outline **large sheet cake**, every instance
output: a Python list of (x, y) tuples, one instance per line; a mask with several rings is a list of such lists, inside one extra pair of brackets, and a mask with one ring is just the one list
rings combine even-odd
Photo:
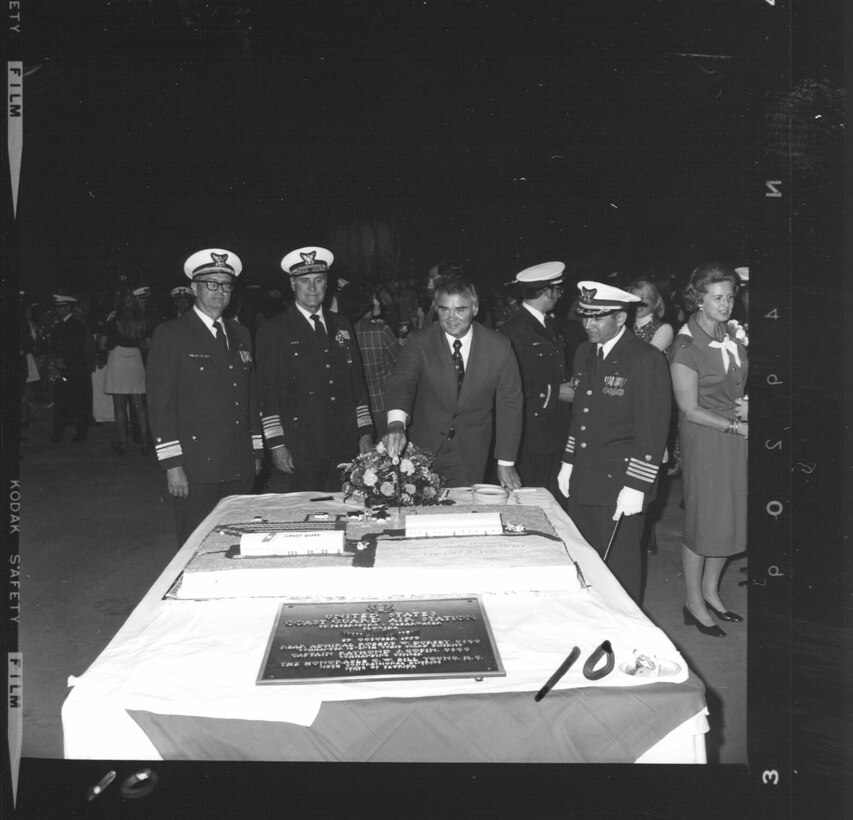
[[(346, 552), (339, 555), (241, 557), (239, 552), (240, 528), (250, 522), (229, 522), (208, 533), (170, 594), (177, 598), (279, 597), (294, 600), (327, 600), (544, 591), (572, 591), (579, 588), (576, 570), (564, 546), (540, 507), (516, 505), (490, 506), (488, 513), (500, 515), (503, 533), (471, 536), (406, 537), (404, 522), (394, 522), (395, 529), (380, 521), (346, 521)], [(282, 522), (266, 522), (272, 530), (277, 524), (305, 522), (304, 510), (286, 513)], [(446, 507), (404, 509), (405, 516), (441, 515)], [(452, 509), (453, 516), (483, 514), (483, 508), (456, 504)], [(442, 528), (426, 528), (431, 532), (440, 532)], [(265, 526), (252, 521), (253, 528)]]

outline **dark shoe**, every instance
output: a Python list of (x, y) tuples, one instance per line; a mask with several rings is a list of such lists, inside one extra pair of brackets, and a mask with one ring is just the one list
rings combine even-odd
[(87, 434), (83, 433), (77, 433), (72, 437), (71, 442), (81, 442), (87, 440)]
[(126, 453), (128, 446), (126, 442), (117, 441), (113, 441), (111, 444), (112, 449), (113, 449), (118, 453), (122, 454)]
[(726, 634), (719, 626), (715, 625), (710, 627), (703, 624), (693, 615), (685, 605), (683, 609), (683, 616), (685, 625), (694, 625), (703, 634), (716, 637), (725, 637)]
[(55, 435), (51, 436), (50, 441), (53, 444), (58, 444), (62, 442), (62, 436), (60, 435)]
[(706, 606), (711, 613), (718, 618), (724, 621), (731, 622), (739, 622), (743, 621), (743, 617), (731, 611), (719, 611), (709, 603), (705, 601)]

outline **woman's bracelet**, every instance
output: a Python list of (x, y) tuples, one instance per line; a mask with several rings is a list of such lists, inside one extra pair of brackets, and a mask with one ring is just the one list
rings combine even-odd
[(733, 434), (737, 434), (738, 428), (737, 426), (739, 421), (738, 419), (731, 420), (723, 431), (724, 433)]

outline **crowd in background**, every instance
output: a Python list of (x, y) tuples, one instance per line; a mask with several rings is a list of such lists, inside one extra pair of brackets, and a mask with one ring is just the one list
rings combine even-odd
[[(347, 316), (358, 328), (360, 345), (382, 345), (388, 355), (367, 374), (375, 423), (382, 426), (381, 382), (409, 333), (434, 320), (432, 308), (436, 278), (456, 266), (452, 261), (433, 264), (424, 277), (372, 282), (349, 282), (342, 273), (331, 284), (326, 306)], [(132, 321), (143, 364), (152, 330), (163, 321), (180, 315), (193, 305), (188, 288), (155, 289), (120, 275), (115, 290), (76, 291), (70, 312), (86, 329), (85, 359), (99, 386), (116, 340), (116, 320)], [(34, 407), (54, 407), (55, 383), (63, 377), (55, 364), (63, 359), (56, 332), (59, 320), (52, 294), (22, 293), (22, 336), (21, 349), (24, 386), (22, 397), (22, 425), (26, 430)], [(681, 297), (686, 278), (667, 273), (636, 273), (630, 271), (613, 273), (601, 279), (642, 296), (648, 306), (637, 311), (635, 333), (666, 352), (674, 336), (688, 317)], [(284, 310), (293, 295), (286, 283), (280, 288), (265, 289), (253, 284), (238, 289), (227, 314), (248, 328), (252, 336), (266, 319)], [(480, 288), (480, 309), (476, 320), (488, 328), (497, 329), (521, 306), (520, 295), (511, 286), (493, 286)], [(575, 289), (570, 286), (554, 310), (554, 317), (569, 346), (569, 365), (573, 349), (586, 338), (574, 310)], [(121, 427), (129, 400), (112, 400), (112, 412), (94, 412), (89, 420), (93, 424), (111, 415)], [(746, 323), (748, 277), (739, 269), (742, 281), (734, 318)], [(135, 442), (148, 449), (138, 420), (144, 409), (136, 403), (131, 428)], [(126, 449), (127, 439), (120, 428), (115, 450)], [(96, 388), (93, 403), (105, 401)], [(134, 395), (120, 392), (112, 396)]]
[[(726, 609), (719, 596), (720, 578), (729, 557), (746, 549), (746, 440), (748, 436), (747, 358), (748, 269), (733, 271), (715, 263), (698, 266), (683, 283), (664, 275), (614, 273), (600, 282), (581, 280), (580, 298), (569, 270), (563, 278), (563, 263), (548, 263), (524, 270), (544, 278), (533, 287), (522, 288), (524, 278), (501, 287), (479, 288), (479, 299), (466, 328), (475, 320), (489, 330), (479, 330), (484, 344), (510, 345), (496, 333), (504, 324), (515, 349), (509, 359), (522, 363), (536, 341), (514, 336), (518, 320), (539, 304), (546, 333), (560, 353), (560, 373), (575, 373), (570, 386), (585, 385), (579, 413), (589, 413), (566, 443), (558, 483), (575, 523), (591, 502), (568, 497), (575, 437), (595, 424), (601, 435), (621, 436), (614, 412), (620, 407), (632, 416), (635, 401), (608, 402), (598, 415), (591, 413), (587, 397), (598, 394), (606, 356), (627, 330), (630, 346), (621, 345), (614, 372), (603, 381), (605, 395), (625, 395), (625, 384), (633, 383), (632, 357), (643, 356), (661, 373), (659, 389), (644, 365), (637, 365), (641, 385), (661, 399), (650, 412), (661, 424), (662, 461), (649, 453), (637, 469), (642, 478), (664, 468), (670, 477), (684, 470), (685, 528), (682, 554), (687, 595), (683, 619), (707, 636), (726, 636), (710, 615), (727, 622), (741, 621), (743, 617)], [(53, 407), (52, 443), (61, 444), (67, 427), (74, 427), (73, 442), (85, 441), (90, 424), (111, 416), (119, 435), (110, 445), (118, 454), (126, 454), (131, 438), (144, 455), (156, 445), (149, 427), (146, 397), (146, 361), (156, 327), (191, 310), (202, 296), (221, 295), (223, 308), (217, 314), (238, 323), (232, 326), (246, 372), (255, 373), (253, 358), (260, 348), (273, 357), (294, 350), (277, 315), (288, 309), (289, 288), (266, 290), (250, 284), (230, 298), (241, 268), (224, 268), (228, 254), (213, 253), (207, 280), (174, 288), (166, 296), (122, 276), (114, 294), (52, 294), (49, 300), (24, 299), (21, 348), (22, 376), (22, 427), (26, 429), (36, 406)], [(325, 261), (314, 282), (291, 269), (291, 281), (318, 294), (310, 319), (320, 319), (319, 307), (331, 312), (322, 335), (327, 352), (329, 335), (349, 340), (349, 327), (355, 332), (357, 349), (352, 357), (364, 395), (362, 400), (369, 446), (381, 437), (384, 444), (402, 435), (389, 418), (403, 408), (386, 406), (385, 391), (402, 378), (403, 360), (412, 360), (430, 333), (408, 340), (411, 332), (439, 325), (448, 334), (447, 313), (467, 309), (445, 305), (477, 300), (464, 266), (449, 261), (434, 265), (420, 283), (417, 279), (355, 283), (340, 276), (328, 282)], [(271, 463), (286, 474), (293, 472), (287, 447), (269, 442), (267, 455), (259, 428), (255, 437), (255, 475), (240, 492), (273, 492)], [(646, 552), (656, 551), (654, 493), (635, 510), (626, 494), (621, 517), (622, 493), (646, 494), (625, 485), (617, 501), (615, 519), (627, 516), (634, 525), (631, 539)], [(485, 478), (509, 486), (522, 486), (514, 467), (499, 458)], [(466, 370), (461, 354), (461, 335), (453, 333), (459, 390)], [(638, 558), (633, 554), (630, 576), (637, 575), (631, 597), (642, 600)], [(262, 413), (265, 438), (280, 425), (279, 416)], [(158, 332), (152, 349), (151, 376), (153, 385), (156, 358), (163, 365)], [(589, 345), (574, 353), (588, 338), (600, 361), (586, 371)], [(161, 373), (176, 375), (184, 354), (176, 353)], [(159, 459), (164, 448), (180, 451), (180, 443), (156, 438)], [(208, 512), (204, 509), (179, 535), (181, 543)], [(309, 273), (319, 250), (301, 254)], [(541, 363), (535, 355), (522, 375), (527, 379)], [(499, 430), (490, 447), (496, 455), (502, 441)], [(486, 401), (488, 413), (501, 402), (498, 395)], [(605, 307), (596, 307), (596, 288), (611, 296), (598, 301)], [(276, 445), (288, 456), (282, 464), (275, 460)], [(560, 435), (553, 453), (558, 460), (564, 443)], [(453, 281), (465, 286), (451, 301)], [(224, 352), (232, 351), (223, 332), (221, 340)], [(521, 399), (519, 372), (513, 363), (513, 371)], [(109, 396), (113, 413), (102, 411)], [(534, 486), (551, 486), (541, 476)], [(538, 412), (527, 419), (535, 427)], [(481, 427), (487, 442), (492, 433)], [(611, 527), (608, 507), (605, 528)], [(152, 388), (152, 399), (162, 396)]]

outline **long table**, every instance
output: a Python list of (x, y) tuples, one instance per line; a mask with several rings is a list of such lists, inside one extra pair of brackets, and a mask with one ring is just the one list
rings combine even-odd
[[(441, 762), (628, 762), (705, 763), (704, 733), (708, 730), (703, 686), (662, 631), (645, 618), (547, 490), (527, 489), (514, 493), (509, 502), (542, 507), (582, 572), (589, 589), (560, 593), (488, 594), (481, 596), (507, 676), (482, 679), (371, 681), (262, 686), (255, 683), (280, 598), (180, 600), (168, 594), (212, 527), (303, 505), (321, 494), (234, 496), (222, 501), (182, 547), (98, 659), (81, 676), (68, 678), (72, 689), (62, 708), (65, 757), (90, 759)], [(619, 672), (591, 685), (575, 667), (540, 703), (532, 696), (575, 644), (587, 655), (605, 638), (611, 640), (621, 661), (633, 645), (679, 662), (682, 673), (673, 679), (639, 683)], [(306, 510), (338, 512), (347, 509), (338, 493), (329, 501), (311, 501)], [(471, 501), (470, 492), (458, 488), (451, 493), (458, 502)]]

